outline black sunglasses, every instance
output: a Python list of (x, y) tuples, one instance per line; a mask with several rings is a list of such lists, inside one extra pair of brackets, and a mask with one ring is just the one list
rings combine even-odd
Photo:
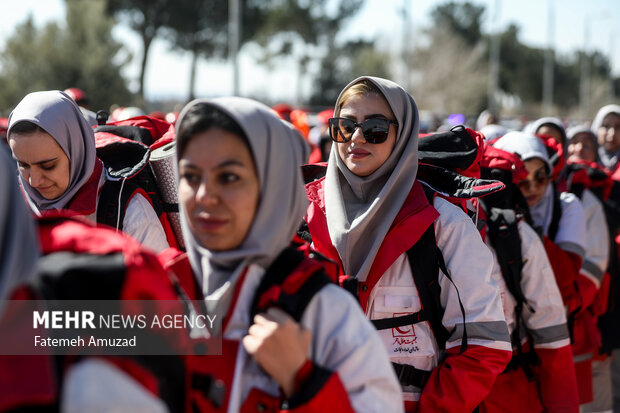
[(338, 143), (344, 143), (350, 141), (356, 129), (360, 126), (364, 137), (367, 142), (373, 144), (379, 144), (385, 142), (389, 133), (390, 123), (399, 126), (397, 122), (388, 119), (380, 118), (374, 118), (368, 119), (360, 123), (348, 118), (329, 118), (329, 130), (331, 139)]

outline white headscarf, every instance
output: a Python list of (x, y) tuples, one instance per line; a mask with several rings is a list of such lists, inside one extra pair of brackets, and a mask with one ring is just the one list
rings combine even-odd
[[(236, 97), (211, 99), (198, 99), (191, 102), (183, 109), (176, 124), (177, 134), (188, 111), (196, 105), (206, 104), (214, 107), (231, 116), (246, 134), (258, 175), (260, 199), (251, 229), (242, 244), (235, 249), (224, 251), (212, 251), (203, 247), (189, 228), (184, 207), (180, 204), (182, 229), (191, 265), (206, 298), (217, 300), (216, 308), (225, 312), (229, 305), (233, 288), (244, 268), (251, 264), (257, 264), (264, 268), (268, 267), (285, 247), (289, 245), (305, 214), (308, 204), (305, 194), (301, 167), (307, 160), (309, 153), (309, 147), (293, 126), (279, 119), (276, 113), (261, 103), (248, 99)], [(177, 152), (177, 164), (180, 156)]]
[(9, 125), (6, 137), (11, 138), (11, 129), (20, 122), (28, 121), (37, 125), (47, 132), (59, 145), (68, 157), (70, 164), (70, 178), (67, 190), (60, 197), (50, 200), (46, 199), (20, 177), (20, 181), (31, 204), (37, 213), (43, 210), (64, 208), (67, 204), (92, 175), (96, 160), (96, 151), (94, 134), (93, 130), (84, 117), (74, 100), (63, 92), (56, 90), (36, 92), (26, 95), (9, 116)]
[[(0, 148), (0, 191), (2, 191), (0, 198), (0, 307), (2, 305), (2, 300), (7, 300), (14, 287), (33, 278), (36, 274), (39, 251), (33, 219), (30, 211), (25, 204), (21, 191), (19, 190), (14, 161), (7, 152), (5, 148)], [(2, 306), (0, 308), (0, 315), (2, 311)]]
[[(620, 116), (620, 105), (614, 104), (610, 104), (599, 109), (591, 125), (591, 129), (595, 136), (598, 137), (598, 131), (607, 115), (614, 113)], [(613, 153), (606, 151), (603, 145), (598, 145), (598, 153), (601, 164), (612, 171), (620, 158), (620, 151)]]
[(563, 145), (565, 145), (567, 140), (565, 128), (563, 122), (559, 118), (551, 117), (544, 117), (536, 120), (528, 125), (524, 132), (530, 133), (535, 135), (539, 129), (543, 126), (547, 125), (551, 125), (557, 128), (562, 136), (564, 142)]
[(412, 96), (394, 82), (385, 79), (364, 76), (356, 79), (344, 88), (341, 94), (351, 86), (365, 79), (371, 81), (382, 93), (395, 116), (398, 126), (398, 130), (395, 147), (385, 163), (369, 176), (361, 177), (352, 173), (338, 156), (337, 144), (332, 145), (325, 181), (325, 198), (327, 225), (331, 239), (340, 256), (346, 274), (357, 277), (361, 281), (365, 281), (377, 253), (387, 233), (409, 193), (416, 177), (418, 165), (418, 141), (419, 119), (417, 106)]
[[(547, 173), (551, 173), (553, 169), (550, 163), (546, 149), (541, 139), (530, 133), (514, 131), (508, 133), (495, 142), (494, 146), (505, 151), (518, 154), (524, 162), (538, 157), (547, 165)], [(553, 186), (548, 184), (542, 199), (535, 205), (530, 207), (530, 213), (535, 224), (542, 227), (545, 234), (547, 234), (551, 221), (553, 213)]]

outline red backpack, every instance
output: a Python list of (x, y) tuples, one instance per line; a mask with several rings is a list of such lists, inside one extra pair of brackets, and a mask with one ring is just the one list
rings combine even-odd
[(128, 203), (135, 194), (140, 193), (150, 202), (159, 218), (170, 246), (175, 248), (184, 249), (184, 244), (182, 238), (176, 189), (176, 181), (174, 167), (175, 139), (174, 126), (167, 122), (150, 116), (139, 116), (125, 120), (97, 126), (94, 130), (98, 158), (102, 160), (109, 179), (105, 183), (101, 189), (97, 209), (97, 222), (122, 230), (124, 216)]

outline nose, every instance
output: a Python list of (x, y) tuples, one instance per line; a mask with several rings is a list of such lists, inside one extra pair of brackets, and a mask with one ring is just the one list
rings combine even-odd
[(213, 185), (211, 185), (207, 182), (203, 181), (200, 185), (196, 194), (196, 200), (204, 206), (208, 206), (217, 205), (219, 198), (217, 192)]
[(24, 179), (28, 181), (31, 187), (37, 188), (37, 187), (41, 186), (44, 180), (44, 177), (42, 173), (35, 168), (30, 168), (30, 170), (26, 172), (24, 172)]
[(362, 142), (366, 142), (366, 140), (363, 134), (361, 126), (356, 126), (352, 136), (351, 135), (351, 140), (353, 141)]

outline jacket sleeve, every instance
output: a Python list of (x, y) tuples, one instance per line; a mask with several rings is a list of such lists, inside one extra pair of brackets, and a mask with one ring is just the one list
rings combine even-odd
[(123, 232), (131, 236), (145, 246), (158, 253), (169, 247), (165, 232), (159, 219), (149, 201), (142, 195), (138, 193), (132, 197), (127, 206), (123, 223)]
[(577, 385), (564, 306), (552, 269), (540, 239), (533, 229), (523, 222), (519, 225), (524, 263), (521, 284), (527, 303), (523, 311), (524, 322), (531, 336), (539, 362), (534, 368), (540, 396), (541, 403), (547, 412), (577, 412), (579, 408)]
[[(440, 217), (435, 223), (436, 239), (452, 281), (440, 272), (441, 302), (445, 309), (443, 323), (452, 334), (446, 343), (447, 357), (433, 371), (420, 396), (419, 412), (473, 411), (490, 392), (496, 378), (504, 369), (513, 355), (498, 286), (492, 277), (493, 261), (492, 254), (483, 242), (471, 219), (447, 201), (435, 199), (435, 207), (440, 213)], [(468, 345), (464, 352), (460, 353), (461, 342), (465, 331), (467, 335)], [(465, 324), (459, 303), (462, 303), (465, 314)]]
[(570, 344), (557, 348), (535, 348), (539, 359), (538, 365), (534, 368), (538, 384), (541, 402), (546, 412), (573, 412), (577, 413), (579, 410), (579, 404), (577, 382), (573, 361), (573, 355)]
[(581, 302), (577, 288), (577, 277), (581, 268), (582, 260), (578, 255), (572, 252), (565, 251), (545, 236), (543, 240), (543, 243), (553, 271), (555, 279), (560, 291), (564, 303), (568, 308), (568, 312), (571, 313), (580, 308)]
[(337, 372), (334, 372), (323, 368), (308, 360), (296, 375), (296, 390), (293, 395), (286, 403), (284, 411), (298, 413), (313, 412), (332, 409), (331, 410), (345, 413), (354, 411), (352, 407), (346, 390)]
[(363, 314), (359, 305), (352, 295), (336, 285), (327, 285), (310, 302), (301, 320), (304, 326), (313, 331), (310, 359), (314, 362), (313, 373), (304, 386), (306, 394), (303, 398), (308, 401), (301, 403), (293, 400), (294, 411), (298, 412), (327, 410), (334, 411), (347, 411), (352, 408), (357, 412), (403, 412), (403, 401), (401, 388), (387, 354), (376, 330)]

